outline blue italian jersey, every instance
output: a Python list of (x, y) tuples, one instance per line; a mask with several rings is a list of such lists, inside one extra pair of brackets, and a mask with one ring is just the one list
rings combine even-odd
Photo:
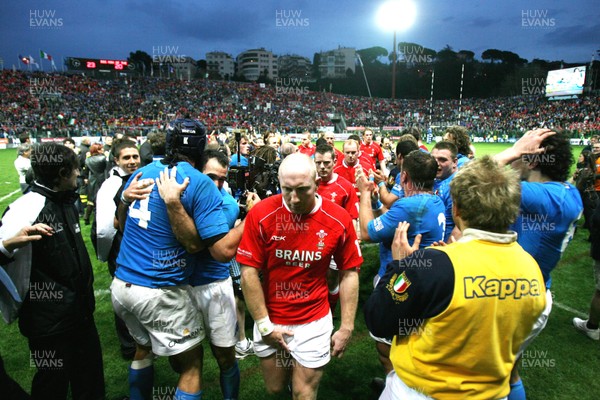
[(517, 241), (538, 263), (542, 272), (547, 289), (551, 286), (550, 272), (555, 268), (574, 233), (575, 223), (579, 218), (583, 209), (581, 197), (577, 189), (571, 184), (564, 182), (521, 182), (521, 208), (520, 213), (515, 223), (509, 228), (518, 233)]
[[(156, 184), (147, 199), (133, 202), (129, 207), (120, 251), (118, 255), (116, 277), (126, 282), (147, 287), (161, 287), (187, 284), (191, 271), (191, 257), (177, 240), (172, 230), (164, 201), (160, 197)], [(222, 197), (212, 180), (194, 168), (188, 162), (180, 162), (177, 166), (176, 180), (181, 183), (188, 176), (191, 182), (182, 195), (181, 201), (185, 210), (193, 219), (199, 235), (204, 241), (227, 234), (229, 228), (222, 210)], [(158, 161), (144, 167), (132, 175), (126, 186), (127, 188), (136, 174), (142, 173), (141, 179), (156, 179), (166, 166)]]
[(444, 240), (444, 231), (446, 220), (444, 213), (444, 205), (440, 197), (430, 194), (418, 194), (398, 200), (394, 203), (388, 212), (369, 222), (368, 227), (369, 236), (372, 242), (380, 242), (380, 268), (377, 275), (383, 276), (387, 266), (392, 260), (391, 246), (396, 229), (401, 221), (409, 221), (408, 240), (411, 246), (417, 234), (422, 234), (420, 248), (426, 247), (437, 241)]
[(458, 154), (457, 157), (457, 169), (459, 169), (461, 168), (470, 161), (472, 160), (468, 158), (468, 156), (462, 154)]
[(433, 193), (441, 198), (445, 206), (445, 214), (446, 220), (444, 237), (446, 241), (450, 236), (455, 225), (452, 214), (452, 208), (453, 202), (450, 193), (450, 184), (456, 173), (454, 173), (447, 178), (443, 180), (434, 179)]
[[(190, 285), (195, 286), (203, 285), (228, 278), (230, 275), (230, 262), (220, 262), (214, 259), (207, 248), (205, 250), (193, 255), (192, 262), (193, 270), (190, 279)], [(239, 207), (237, 201), (221, 187), (220, 191), (222, 196), (223, 206), (223, 212), (227, 221), (229, 229), (233, 228), (239, 214)]]
[(403, 189), (401, 185), (401, 181), (400, 176), (401, 176), (401, 172), (396, 175), (394, 185), (390, 193), (396, 196), (400, 199), (404, 197), (404, 193)]

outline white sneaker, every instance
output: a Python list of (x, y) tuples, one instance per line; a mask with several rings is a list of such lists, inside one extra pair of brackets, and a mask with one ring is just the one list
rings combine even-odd
[(574, 327), (586, 335), (593, 340), (597, 340), (596, 341), (600, 340), (600, 328), (596, 329), (589, 329), (587, 326), (587, 320), (583, 320), (579, 318), (575, 317), (577, 318), (573, 318), (573, 323)]
[(239, 359), (243, 359), (250, 355), (254, 355), (255, 354), (252, 340), (251, 340), (247, 338), (245, 344), (243, 343), (245, 342), (240, 342), (236, 343), (235, 348), (236, 358)]

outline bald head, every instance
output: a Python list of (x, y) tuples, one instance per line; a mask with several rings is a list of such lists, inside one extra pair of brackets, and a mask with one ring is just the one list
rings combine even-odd
[(282, 195), (285, 203), (291, 212), (295, 214), (308, 214), (314, 209), (316, 202), (316, 168), (314, 162), (306, 155), (299, 153), (295, 153), (288, 156), (283, 160), (279, 169), (279, 179)]
[(286, 176), (290, 174), (307, 174), (307, 176), (316, 179), (317, 174), (315, 165), (312, 159), (304, 154), (296, 152), (287, 156), (282, 162), (279, 169), (278, 174), (280, 181)]

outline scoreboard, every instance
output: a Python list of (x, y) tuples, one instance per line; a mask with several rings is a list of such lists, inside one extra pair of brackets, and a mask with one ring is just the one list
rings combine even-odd
[(123, 72), (132, 72), (136, 70), (135, 64), (130, 63), (126, 60), (96, 59), (90, 58), (66, 57), (65, 63), (69, 70), (86, 71), (97, 71), (106, 72), (110, 71)]

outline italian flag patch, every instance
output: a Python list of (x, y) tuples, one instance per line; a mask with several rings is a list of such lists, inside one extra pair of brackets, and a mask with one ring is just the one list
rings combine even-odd
[(398, 276), (393, 285), (393, 288), (395, 292), (400, 294), (405, 292), (410, 285), (411, 283), (406, 276), (405, 272), (404, 272)]

